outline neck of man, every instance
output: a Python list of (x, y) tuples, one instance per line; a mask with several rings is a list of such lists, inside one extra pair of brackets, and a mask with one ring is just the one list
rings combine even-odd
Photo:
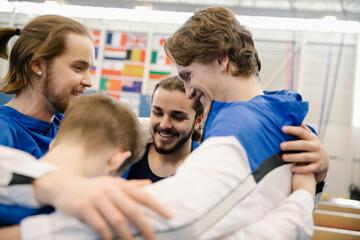
[(215, 100), (223, 102), (246, 101), (248, 101), (255, 97), (259, 95), (263, 95), (263, 91), (258, 81), (257, 76), (253, 75), (247, 78), (239, 76), (233, 76), (229, 73), (220, 84), (218, 89), (220, 89), (214, 97)]
[(150, 147), (148, 157), (149, 166), (152, 172), (156, 175), (160, 177), (168, 177), (174, 174), (175, 174), (176, 170), (184, 161), (191, 151), (191, 138), (189, 138), (188, 141), (175, 151), (171, 153), (167, 154), (162, 154), (157, 152), (153, 143)]
[(32, 87), (28, 87), (22, 91), (13, 99), (8, 103), (6, 105), (13, 108), (19, 112), (25, 115), (47, 122), (51, 122), (56, 111), (50, 104), (43, 94), (41, 94), (41, 90), (37, 85)]
[(88, 158), (93, 158), (96, 156), (90, 156), (78, 142), (78, 144), (67, 142), (60, 142), (53, 147), (49, 151), (42, 159), (42, 160), (50, 163), (56, 166), (63, 171), (71, 175), (79, 176), (84, 177), (89, 177), (84, 168), (86, 164), (84, 163), (89, 162), (93, 160)]

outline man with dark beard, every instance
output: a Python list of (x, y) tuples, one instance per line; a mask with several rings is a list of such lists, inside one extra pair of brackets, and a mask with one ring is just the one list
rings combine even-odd
[(152, 183), (174, 174), (176, 170), (183, 162), (188, 155), (196, 145), (199, 137), (198, 129), (201, 123), (203, 116), (203, 107), (199, 100), (189, 100), (186, 96), (183, 82), (176, 76), (170, 76), (159, 82), (155, 87), (152, 98), (152, 102), (150, 118), (150, 129), (152, 141), (148, 143), (143, 158), (132, 166), (129, 171), (127, 177), (129, 179), (150, 179)]

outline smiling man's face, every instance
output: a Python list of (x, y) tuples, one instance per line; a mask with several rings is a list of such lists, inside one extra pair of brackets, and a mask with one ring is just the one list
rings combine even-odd
[(181, 148), (189, 141), (191, 141), (191, 136), (194, 129), (196, 114), (194, 108), (194, 100), (188, 99), (184, 93), (178, 90), (166, 90), (159, 87), (155, 92), (153, 96), (152, 108), (150, 118), (151, 128), (151, 132), (155, 148), (160, 154), (167, 154), (175, 152)]

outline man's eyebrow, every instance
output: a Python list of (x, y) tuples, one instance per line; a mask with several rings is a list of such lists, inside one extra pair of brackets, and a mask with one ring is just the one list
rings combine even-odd
[(188, 113), (181, 111), (180, 111), (174, 110), (176, 111), (171, 111), (172, 114), (181, 115), (188, 116)]
[(84, 60), (76, 60), (72, 63), (75, 64), (79, 64), (83, 65), (87, 67), (90, 67), (92, 65), (90, 63)]

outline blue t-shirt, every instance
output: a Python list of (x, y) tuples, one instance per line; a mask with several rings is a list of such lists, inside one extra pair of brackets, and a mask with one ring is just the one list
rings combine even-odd
[[(308, 102), (304, 102), (299, 94), (295, 92), (283, 90), (284, 91), (265, 91), (263, 95), (257, 96), (248, 101), (230, 102), (225, 103), (221, 102), (213, 101), (204, 127), (203, 140), (211, 137), (230, 136), (235, 136), (245, 150), (247, 154), (252, 173), (256, 172), (261, 165), (267, 167), (263, 164), (273, 163), (275, 158), (277, 163), (270, 166), (274, 167), (278, 164), (284, 164), (281, 158), (280, 142), (288, 141), (295, 138), (285, 134), (281, 130), (282, 126), (287, 125), (299, 126), (304, 119), (308, 111)], [(272, 169), (269, 167), (267, 171)]]
[[(60, 122), (63, 116), (63, 115), (59, 113), (55, 114), (54, 118), (51, 123), (45, 122), (23, 114), (8, 106), (0, 106), (0, 145), (2, 145), (18, 149), (29, 153), (38, 158), (42, 157), (48, 150), (50, 143), (55, 136), (59, 128)], [(4, 205), (0, 204), (0, 227), (21, 223), (19, 222), (26, 217), (39, 214), (51, 212), (53, 209), (48, 207), (40, 208), (28, 208), (15, 205)]]

